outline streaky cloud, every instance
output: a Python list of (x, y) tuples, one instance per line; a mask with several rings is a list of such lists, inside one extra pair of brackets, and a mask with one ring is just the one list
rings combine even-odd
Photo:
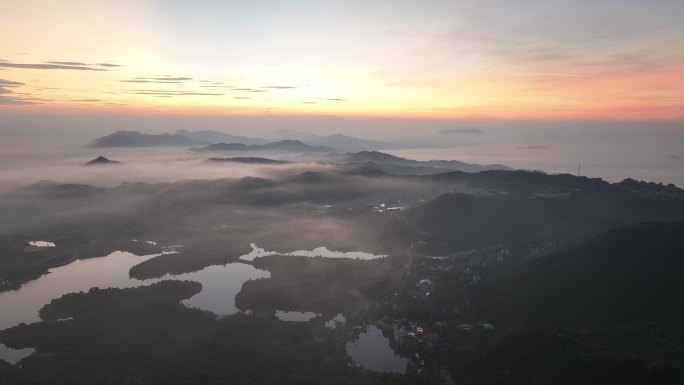
[(152, 80), (132, 79), (128, 79), (126, 80), (120, 80), (120, 82), (129, 83), (143, 83), (164, 84), (178, 84), (182, 83), (182, 81), (178, 81), (170, 80), (169, 81), (163, 80), (165, 81), (159, 80)]
[(154, 80), (179, 81), (186, 81), (193, 80), (192, 78), (188, 77), (183, 77), (163, 76), (158, 76), (154, 77), (140, 78), (137, 79)]
[(220, 93), (208, 93), (204, 92), (184, 91), (160, 90), (131, 90), (127, 93), (134, 94), (144, 95), (163, 96), (167, 97), (176, 96), (221, 96), (226, 94)]
[(88, 64), (82, 62), (64, 61), (49, 61), (45, 63), (61, 65), (74, 66), (88, 66)]
[(102, 68), (96, 68), (85, 65), (77, 65), (53, 64), (58, 62), (36, 63), (19, 63), (11, 62), (4, 60), (0, 60), (0, 67), (7, 68), (26, 69), (49, 70), (70, 70), (93, 71), (110, 71)]
[[(22, 93), (16, 93), (8, 88), (14, 88), (19, 87), (25, 85), (24, 83), (20, 82), (3, 79), (0, 79), (0, 105), (11, 105), (30, 104), (35, 103), (25, 96), (31, 96), (30, 94)], [(12, 95), (10, 96), (4, 96), (6, 95)]]
[(6, 80), (4, 79), (0, 79), (0, 87), (16, 87), (21, 86), (26, 84), (21, 82), (16, 81)]
[[(7, 90), (5, 89), (7, 88), (14, 88), (19, 87), (25, 85), (25, 83), (14, 81), (7, 80), (3, 79), (0, 79), (0, 90), (4, 90), (8, 92), (6, 93), (10, 93), (13, 91)], [(3, 92), (1, 91), (0, 91), (1, 94)]]
[(3, 96), (2, 96), (0, 92), (0, 105), (20, 105), (35, 104), (35, 102), (30, 100)]

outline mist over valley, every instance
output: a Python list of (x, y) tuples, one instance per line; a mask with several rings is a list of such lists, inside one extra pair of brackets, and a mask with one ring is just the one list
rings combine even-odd
[[(505, 339), (525, 339), (543, 324), (542, 334), (560, 328), (620, 327), (612, 332), (620, 335), (656, 322), (676, 325), (684, 319), (675, 300), (655, 300), (675, 292), (681, 269), (663, 267), (651, 276), (616, 276), (601, 258), (608, 258), (621, 271), (642, 264), (643, 253), (623, 260), (619, 256), (621, 232), (648, 231), (663, 239), (654, 244), (649, 238), (632, 237), (633, 249), (654, 250), (653, 258), (671, 258), (684, 221), (684, 191), (676, 186), (628, 179), (617, 183), (576, 175), (517, 170), (502, 164), (474, 164), (451, 160), (414, 160), (375, 150), (323, 149), (294, 139), (215, 147), (230, 135), (214, 131), (197, 132), (205, 140), (168, 144), (168, 135), (131, 135), (135, 140), (124, 145), (103, 145), (103, 136), (76, 148), (52, 149), (53, 159), (28, 169), (5, 170), (2, 197), (0, 302), (17, 309), (0, 332), (4, 374), (47, 373), (72, 365), (58, 357), (91, 357), (92, 343), (109, 346), (102, 333), (113, 326), (103, 315), (131, 320), (117, 326), (119, 339), (142, 333), (146, 337), (122, 351), (111, 345), (109, 354), (148, 354), (145, 339), (157, 337), (147, 329), (164, 319), (170, 333), (181, 333), (195, 342), (164, 342), (165, 362), (173, 362), (197, 351), (210, 355), (209, 363), (233, 351), (204, 341), (209, 330), (231, 345), (239, 343), (231, 329), (249, 327), (261, 336), (242, 347), (242, 365), (255, 365), (256, 352), (271, 349), (294, 349), (300, 354), (326, 357), (306, 362), (282, 361), (286, 355), (259, 357), (269, 363), (269, 373), (279, 373), (271, 362), (282, 362), (283, 373), (316, 376), (311, 370), (341, 370), (340, 375), (377, 381), (424, 381), (446, 370), (455, 378), (469, 379), (490, 353), (483, 351), (465, 369), (449, 357), (466, 353), (470, 338), (486, 339), (488, 344), (505, 344)], [(592, 308), (572, 304), (600, 288), (601, 282), (562, 279), (569, 273), (590, 276), (581, 269), (605, 269), (603, 277), (617, 280), (610, 297), (593, 297)], [(619, 285), (651, 287), (640, 305), (630, 304), (623, 295), (631, 290)], [(594, 237), (612, 237), (593, 261), (584, 256), (597, 243)], [(597, 353), (580, 333), (572, 339), (589, 357)], [(214, 368), (209, 376), (228, 379), (237, 374)], [(175, 366), (166, 370), (181, 378), (192, 369)], [(563, 292), (543, 286), (555, 281), (564, 282)], [(136, 374), (150, 380), (160, 372), (145, 370)], [(92, 380), (100, 377), (72, 368), (77, 375)], [(616, 352), (602, 359), (619, 361), (622, 353)], [(45, 333), (61, 336), (57, 340), (38, 337)], [(331, 320), (339, 314), (345, 318), (343, 325)], [(148, 362), (160, 362), (160, 357), (148, 356)], [(303, 333), (292, 346), (293, 334)], [(548, 348), (561, 341), (547, 340)], [(645, 356), (639, 365), (651, 365)], [(452, 337), (464, 342), (445, 343)]]
[(604, 385), (684, 385), (684, 49), (683, 0), (553, 0), (313, 1), (1, 0), (0, 13), (0, 385)]

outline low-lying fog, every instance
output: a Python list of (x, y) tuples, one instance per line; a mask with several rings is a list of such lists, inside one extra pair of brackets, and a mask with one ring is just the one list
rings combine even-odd
[[(514, 168), (541, 170), (554, 173), (577, 173), (577, 166), (581, 165), (580, 174), (616, 182), (628, 177), (648, 181), (671, 183), (684, 186), (684, 154), (680, 151), (684, 133), (679, 122), (611, 122), (477, 121), (468, 122), (325, 119), (234, 119), (144, 118), (58, 116), (18, 117), (7, 116), (0, 119), (0, 192), (43, 180), (113, 186), (126, 181), (169, 182), (184, 179), (205, 179), (267, 175), (275, 168), (255, 165), (206, 165), (201, 162), (214, 154), (194, 153), (183, 147), (109, 148), (89, 148), (94, 139), (119, 130), (136, 130), (146, 133), (172, 133), (179, 129), (200, 130), (212, 129), (240, 135), (276, 140), (274, 133), (280, 129), (300, 130), (302, 135), (313, 134), (321, 136), (337, 133), (375, 140), (414, 143), (417, 148), (380, 150), (396, 155), (419, 160), (445, 159), (484, 164), (500, 163)], [(125, 163), (122, 167), (102, 169), (80, 167), (86, 162), (100, 156)], [(220, 156), (254, 156), (280, 158), (283, 154), (232, 152)], [(292, 172), (297, 172), (297, 166), (276, 166), (280, 173), (292, 167)], [(314, 156), (294, 160), (316, 160)]]
[[(102, 149), (83, 147), (57, 147), (40, 149), (30, 147), (21, 149), (10, 149), (0, 154), (0, 192), (18, 188), (37, 182), (46, 180), (64, 183), (76, 183), (111, 187), (126, 182), (160, 183), (191, 179), (195, 180), (229, 178), (240, 178), (248, 176), (267, 177), (274, 174), (300, 173), (307, 170), (325, 170), (333, 167), (309, 162), (297, 164), (269, 165), (221, 163), (213, 164), (204, 161), (213, 155), (196, 153), (182, 147), (124, 148), (114, 148)], [(83, 164), (99, 156), (103, 156), (110, 160), (122, 162), (118, 165), (102, 165), (86, 167)], [(278, 154), (249, 154), (239, 153), (224, 156), (245, 156), (278, 157)]]

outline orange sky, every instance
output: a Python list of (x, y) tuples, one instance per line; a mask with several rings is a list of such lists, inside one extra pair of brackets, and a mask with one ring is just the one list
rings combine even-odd
[(605, 1), (591, 5), (568, 0), (541, 5), (534, 1), (478, 1), (390, 2), (334, 1), (256, 1), (252, 3), (217, 1), (70, 1), (5, 0), (0, 8), (0, 112), (157, 113), (221, 115), (322, 115), (435, 118), (670, 120), (684, 119), (684, 30), (680, 16), (684, 14), (684, 3), (677, 1)]

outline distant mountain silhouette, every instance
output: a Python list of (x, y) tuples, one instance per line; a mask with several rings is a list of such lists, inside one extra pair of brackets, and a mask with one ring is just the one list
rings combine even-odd
[(378, 141), (362, 139), (341, 134), (338, 133), (316, 139), (307, 141), (313, 144), (331, 147), (349, 151), (388, 149), (406, 148), (406, 146), (391, 142)]
[(109, 135), (95, 139), (93, 143), (93, 147), (145, 147), (168, 146), (189, 146), (198, 145), (204, 143), (210, 144), (215, 143), (230, 143), (263, 144), (268, 142), (263, 139), (231, 135), (223, 132), (211, 130), (197, 131), (179, 130), (174, 133), (152, 134), (143, 133), (136, 131), (117, 131)]
[(256, 144), (264, 144), (268, 142), (264, 139), (232, 135), (223, 132), (212, 130), (194, 131), (182, 130), (178, 130), (175, 134), (197, 142), (204, 142), (212, 144), (221, 143), (233, 143)]
[(108, 165), (114, 165), (121, 164), (121, 162), (111, 160), (103, 156), (98, 156), (98, 157), (84, 164), (84, 166), (89, 166)]
[(325, 136), (321, 136), (288, 129), (274, 131), (276, 137), (284, 139), (298, 140), (313, 145), (329, 147), (344, 151), (350, 151), (400, 149), (423, 147), (433, 147), (428, 143), (424, 143), (404, 141), (399, 142), (391, 141), (379, 141), (359, 138), (337, 133)]
[(444, 173), (452, 171), (477, 172), (492, 170), (512, 170), (508, 167), (500, 164), (485, 165), (473, 164), (452, 160), (440, 160), (420, 161), (404, 158), (381, 152), (375, 151), (362, 151), (357, 153), (335, 154), (328, 155), (327, 159), (334, 163), (344, 164), (350, 167), (369, 169), (374, 169), (395, 175), (430, 175)]
[(261, 164), (289, 164), (292, 162), (256, 157), (233, 157), (229, 158), (210, 158), (206, 160), (206, 162), (215, 163), (221, 163), (225, 162), (232, 163)]
[(251, 145), (240, 143), (224, 143), (212, 144), (199, 148), (193, 148), (192, 151), (205, 152), (243, 151), (269, 151), (292, 152), (329, 152), (334, 150), (330, 148), (321, 146), (312, 146), (297, 140), (284, 140), (276, 142), (259, 145)]
[(140, 147), (173, 146), (190, 146), (199, 144), (201, 142), (187, 138), (181, 135), (175, 134), (146, 134), (135, 131), (117, 131), (111, 134), (94, 140), (93, 147)]
[(282, 140), (286, 139), (303, 141), (304, 142), (312, 142), (322, 138), (321, 136), (290, 129), (280, 129), (273, 132), (273, 137), (278, 138)]
[(203, 147), (195, 147), (191, 149), (192, 151), (203, 152), (210, 152), (233, 151), (247, 151), (249, 150), (256, 151), (261, 149), (261, 145), (249, 145), (241, 143), (219, 143), (215, 144), (211, 144)]
[[(233, 135), (214, 130), (192, 131), (182, 129), (172, 133), (150, 134), (133, 131), (120, 130), (108, 135), (95, 139), (93, 143), (93, 147), (144, 147), (167, 146), (196, 146), (200, 144), (214, 144), (211, 151), (273, 150), (300, 151), (308, 152), (313, 151), (325, 152), (330, 151), (336, 146), (323, 145), (319, 143), (323, 137), (288, 130), (284, 140), (274, 142), (270, 142), (265, 139)], [(325, 142), (330, 143), (344, 141), (356, 143), (351, 147), (358, 147), (362, 149), (371, 148), (381, 142), (366, 141), (337, 134), (329, 136)], [(262, 148), (249, 146), (266, 146)]]

